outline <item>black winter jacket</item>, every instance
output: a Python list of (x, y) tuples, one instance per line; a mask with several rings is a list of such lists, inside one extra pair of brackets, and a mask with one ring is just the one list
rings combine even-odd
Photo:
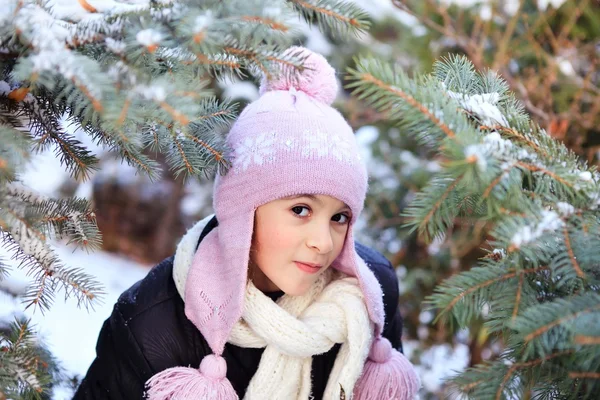
[[(96, 348), (97, 355), (73, 398), (79, 400), (119, 399), (128, 400), (143, 398), (145, 382), (155, 374), (170, 367), (187, 366), (198, 368), (203, 357), (212, 353), (207, 343), (197, 328), (185, 316), (184, 303), (177, 290), (172, 275), (173, 257), (169, 257), (153, 268), (144, 279), (136, 283), (120, 296), (111, 315), (104, 323), (99, 335)], [(382, 287), (384, 295), (383, 299), (386, 317), (383, 335), (390, 340), (394, 347), (401, 350), (402, 319), (398, 310), (398, 282), (391, 264), (379, 253), (356, 242), (356, 250), (374, 272)], [(227, 377), (241, 399), (257, 367), (264, 349), (242, 348), (227, 343), (223, 355), (227, 362)], [(339, 348), (339, 343), (326, 353), (313, 357), (312, 372), (313, 395), (315, 399), (321, 399)], [(214, 217), (203, 230), (200, 240), (213, 228), (219, 224)], [(284, 293), (267, 293), (274, 300)]]

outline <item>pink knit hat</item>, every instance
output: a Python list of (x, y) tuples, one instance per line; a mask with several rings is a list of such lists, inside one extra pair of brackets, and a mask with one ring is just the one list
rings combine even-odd
[[(226, 376), (226, 362), (221, 356), (233, 325), (241, 319), (253, 231), (255, 210), (260, 206), (280, 198), (301, 194), (319, 194), (332, 196), (347, 204), (352, 209), (352, 217), (342, 252), (334, 262), (333, 267), (358, 279), (370, 317), (375, 326), (375, 338), (365, 370), (355, 389), (355, 398), (372, 400), (384, 398), (408, 399), (414, 395), (416, 384), (406, 381), (407, 375), (414, 374), (409, 362), (381, 337), (384, 321), (382, 290), (375, 276), (356, 252), (352, 229), (354, 223), (362, 211), (367, 189), (367, 169), (360, 157), (353, 131), (339, 112), (330, 106), (338, 92), (334, 70), (323, 57), (303, 48), (293, 47), (288, 53), (305, 57), (303, 73), (294, 75), (284, 70), (276, 80), (263, 79), (260, 88), (261, 97), (245, 108), (230, 131), (227, 140), (233, 151), (232, 169), (225, 175), (218, 175), (214, 185), (213, 205), (219, 224), (201, 241), (186, 281), (185, 298), (185, 314), (201, 332), (215, 354), (203, 358), (199, 371), (188, 368), (172, 368), (155, 375), (149, 382), (148, 397), (153, 400), (203, 398), (201, 393), (185, 393), (183, 388), (203, 387), (202, 392), (219, 394), (218, 399), (238, 399)], [(189, 384), (188, 379), (196, 379), (198, 385)]]

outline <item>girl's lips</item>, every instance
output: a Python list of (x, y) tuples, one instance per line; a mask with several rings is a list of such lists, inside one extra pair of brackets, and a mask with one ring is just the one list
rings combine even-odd
[(313, 274), (317, 272), (322, 268), (320, 267), (316, 267), (299, 262), (295, 261), (295, 263), (299, 269), (300, 269), (303, 271), (308, 273)]

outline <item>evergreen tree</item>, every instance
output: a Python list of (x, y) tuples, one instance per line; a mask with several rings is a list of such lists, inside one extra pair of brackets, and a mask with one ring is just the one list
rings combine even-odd
[[(597, 88), (600, 77), (595, 46), (598, 41), (600, 8), (593, 2), (570, 0), (555, 2), (533, 1), (513, 2), (485, 1), (481, 2), (393, 0), (382, 4), (386, 12), (372, 11), (379, 19), (374, 21), (363, 44), (367, 48), (347, 52), (349, 58), (356, 54), (366, 54), (384, 60), (392, 60), (410, 76), (416, 71), (431, 72), (434, 60), (450, 53), (466, 54), (478, 70), (490, 68), (500, 73), (533, 119), (553, 137), (564, 141), (565, 146), (592, 164), (598, 162), (597, 130), (600, 114)], [(414, 138), (397, 128), (384, 112), (378, 112), (358, 99), (341, 102), (359, 137), (372, 141), (371, 178), (364, 214), (369, 223), (360, 231), (368, 235), (363, 239), (386, 254), (396, 268), (400, 281), (400, 306), (405, 320), (404, 345), (407, 353), (420, 371), (424, 383), (421, 399), (438, 399), (448, 396), (447, 386), (438, 378), (496, 356), (504, 346), (498, 337), (489, 334), (481, 319), (473, 320), (467, 329), (452, 331), (438, 320), (433, 322), (433, 312), (423, 309), (422, 302), (444, 279), (461, 271), (470, 269), (483, 254), (490, 227), (486, 220), (473, 221), (458, 215), (444, 234), (429, 243), (402, 225), (408, 218), (400, 214), (417, 192), (424, 188), (439, 167), (438, 156), (417, 143)], [(406, 11), (418, 19), (408, 19), (402, 11)]]
[(468, 369), (450, 381), (456, 391), (473, 399), (545, 398), (578, 399), (595, 398), (600, 391), (600, 259), (596, 249), (600, 243), (600, 175), (532, 121), (510, 91), (505, 81), (493, 72), (477, 72), (469, 60), (461, 56), (452, 56), (436, 63), (432, 74), (410, 78), (399, 68), (372, 58), (361, 58), (350, 71), (348, 87), (360, 98), (377, 108), (400, 130), (414, 137), (422, 147), (442, 160), (441, 169), (416, 196), (401, 216), (409, 219), (407, 226), (429, 241), (442, 238), (459, 216), (467, 225), (485, 221), (487, 236), (486, 255), (470, 270), (456, 274), (443, 282), (428, 300), (429, 307), (438, 312), (438, 319), (452, 327), (469, 327), (483, 318), (486, 330), (504, 343), (503, 351), (497, 358)]
[[(218, 77), (272, 74), (273, 64), (283, 63), (301, 70), (303, 60), (296, 54), (283, 53), (294, 37), (291, 18), (299, 16), (341, 37), (364, 30), (368, 25), (363, 12), (355, 6), (339, 0), (294, 0), (168, 1), (108, 2), (101, 6), (81, 0), (69, 8), (51, 7), (44, 1), (4, 0), (0, 17), (0, 231), (4, 245), (11, 249), (21, 268), (27, 269), (33, 281), (24, 300), (26, 307), (36, 307), (43, 311), (50, 307), (58, 289), (87, 308), (102, 296), (102, 287), (79, 269), (63, 265), (48, 244), (51, 239), (65, 240), (83, 248), (96, 249), (102, 244), (93, 210), (85, 198), (53, 199), (44, 197), (19, 183), (19, 175), (32, 153), (52, 148), (74, 178), (85, 181), (97, 167), (98, 159), (64, 127), (69, 124), (84, 130), (99, 145), (110, 148), (142, 173), (155, 178), (161, 173), (158, 163), (148, 155), (150, 150), (164, 154), (171, 171), (186, 178), (227, 172), (229, 155), (223, 134), (236, 115), (236, 106), (226, 101), (217, 101), (208, 85), (209, 80)], [(35, 335), (24, 321), (13, 325), (12, 334), (0, 336), (0, 398), (40, 398), (47, 395), (54, 376), (31, 339)], [(0, 276), (7, 273), (6, 263), (0, 260)]]

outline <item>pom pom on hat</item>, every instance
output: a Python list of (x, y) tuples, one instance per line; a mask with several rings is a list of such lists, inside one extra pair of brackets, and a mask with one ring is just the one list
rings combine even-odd
[(337, 94), (338, 86), (335, 74), (335, 71), (323, 56), (302, 47), (294, 46), (285, 51), (285, 55), (292, 55), (304, 60), (303, 65), (304, 69), (297, 73), (290, 73), (291, 67), (284, 64), (279, 64), (280, 68), (278, 75), (270, 78), (264, 75), (258, 92), (262, 95), (268, 91), (295, 89), (306, 94), (312, 98), (328, 105), (332, 104)]
[(373, 341), (369, 354), (369, 359), (377, 363), (384, 363), (388, 361), (392, 355), (392, 347), (390, 342), (385, 338), (381, 337)]
[(224, 357), (213, 355), (208, 355), (202, 359), (199, 369), (184, 367), (176, 367), (167, 369), (151, 377), (146, 383), (147, 391), (146, 398), (150, 400), (184, 400), (209, 399), (220, 400), (240, 400), (226, 376), (227, 366)]

